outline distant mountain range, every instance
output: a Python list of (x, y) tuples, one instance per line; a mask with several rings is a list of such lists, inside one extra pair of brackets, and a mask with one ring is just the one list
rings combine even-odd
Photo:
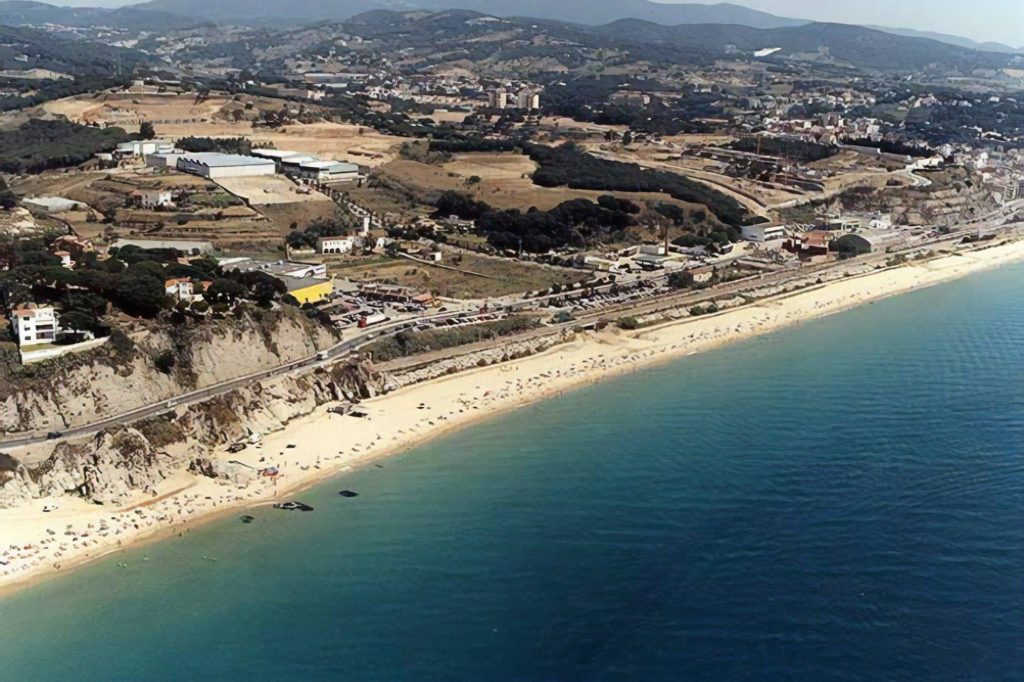
[[(28, 0), (0, 0), (0, 25), (14, 26), (56, 24), (74, 27), (106, 26), (134, 30), (169, 31), (211, 21), (247, 25), (297, 25), (321, 21), (341, 21), (363, 13), (380, 10), (399, 11), (461, 9), (499, 17), (512, 16), (599, 26), (626, 20), (640, 20), (667, 27), (700, 24), (726, 25), (759, 29), (795, 28), (802, 26), (833, 26), (777, 16), (731, 3), (707, 4), (654, 2), (645, 0), (289, 0), (154, 0), (118, 9), (62, 7)], [(981, 43), (959, 36), (906, 29), (866, 27), (901, 37), (924, 38), (960, 48), (1006, 54), (1021, 54), (1024, 50), (997, 43)]]
[(868, 26), (870, 28), (892, 34), (907, 37), (925, 38), (961, 47), (982, 51), (1012, 54), (1024, 54), (1024, 48), (1016, 48), (997, 42), (979, 42), (964, 37), (941, 33), (903, 28), (893, 28), (874, 26)]
[(135, 6), (139, 9), (155, 10), (199, 18), (224, 20), (265, 19), (269, 18), (297, 21), (342, 20), (364, 12), (381, 9), (394, 11), (463, 9), (500, 17), (515, 16), (593, 24), (603, 24), (625, 18), (641, 19), (665, 25), (705, 23), (737, 24), (759, 28), (773, 28), (803, 24), (807, 21), (783, 18), (741, 6), (727, 3), (709, 5), (656, 3), (648, 0), (433, 0), (292, 0), (288, 2), (273, 0), (152, 0)]
[[(356, 16), (345, 23), (342, 28), (381, 40), (390, 47), (436, 48), (442, 58), (452, 58), (452, 50), (460, 48), (466, 59), (521, 60), (544, 58), (559, 60), (568, 53), (563, 48), (552, 49), (542, 35), (594, 49), (610, 49), (624, 52), (633, 61), (680, 64), (706, 64), (725, 57), (732, 51), (748, 55), (767, 49), (772, 59), (789, 58), (891, 72), (919, 73), (931, 68), (965, 73), (978, 68), (997, 69), (1009, 66), (1016, 58), (1010, 55), (973, 50), (922, 38), (901, 37), (859, 26), (819, 23), (764, 29), (728, 24), (683, 24), (667, 26), (637, 19), (625, 19), (598, 26), (530, 18), (486, 19), (487, 15), (463, 10), (450, 10), (436, 13), (375, 11)], [(504, 41), (484, 37), (501, 35)]]
[(94, 27), (105, 27), (135, 30), (148, 30), (165, 31), (186, 28), (200, 23), (195, 19), (179, 14), (142, 9), (132, 6), (114, 9), (90, 7), (64, 7), (26, 0), (7, 0), (0, 3), (0, 25), (11, 26), (40, 26), (51, 24), (77, 28)]

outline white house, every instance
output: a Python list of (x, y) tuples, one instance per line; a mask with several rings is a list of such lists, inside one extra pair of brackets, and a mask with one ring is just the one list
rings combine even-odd
[(168, 207), (173, 206), (173, 195), (171, 191), (165, 190), (140, 190), (135, 195), (140, 206), (146, 209), (152, 209), (158, 207)]
[(59, 327), (58, 316), (52, 306), (40, 306), (33, 303), (28, 303), (14, 308), (11, 312), (11, 322), (20, 346), (55, 342)]
[(332, 237), (321, 237), (317, 239), (317, 251), (322, 254), (341, 254), (350, 253), (353, 249), (355, 245), (355, 241), (352, 237), (342, 236), (336, 236)]
[(188, 278), (174, 278), (165, 280), (165, 289), (166, 295), (174, 298), (179, 301), (191, 301), (195, 298), (193, 282)]

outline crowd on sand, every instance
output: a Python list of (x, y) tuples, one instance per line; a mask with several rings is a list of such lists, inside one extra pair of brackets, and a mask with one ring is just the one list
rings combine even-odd
[(374, 463), (384, 457), (481, 417), (660, 360), (686, 355), (891, 295), (951, 279), (979, 269), (1024, 258), (1024, 240), (961, 255), (954, 255), (842, 280), (808, 290), (717, 313), (657, 324), (628, 332), (611, 327), (582, 336), (533, 356), (479, 368), (404, 387), (360, 404), (359, 416), (337, 414), (325, 406), (291, 423), (238, 454), (215, 453), (225, 461), (236, 460), (255, 470), (273, 469), (276, 476), (256, 476), (233, 481), (200, 477), (183, 472), (162, 483), (151, 498), (139, 495), (114, 508), (71, 498), (39, 500), (20, 508), (0, 510), (0, 587), (25, 584), (27, 580), (63, 569), (147, 538), (184, 532), (192, 523), (221, 512), (277, 501), (331, 474)]

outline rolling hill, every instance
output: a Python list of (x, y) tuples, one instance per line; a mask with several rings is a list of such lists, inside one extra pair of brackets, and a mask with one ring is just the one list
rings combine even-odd
[[(656, 63), (699, 64), (727, 56), (727, 47), (742, 58), (749, 58), (758, 50), (775, 49), (772, 60), (784, 58), (892, 72), (919, 72), (930, 68), (961, 72), (979, 68), (1004, 68), (1020, 57), (1012, 55), (978, 51), (923, 38), (903, 37), (857, 26), (821, 23), (765, 29), (729, 24), (685, 24), (667, 26), (636, 19), (625, 19), (598, 26), (524, 18), (482, 21), (483, 15), (466, 11), (451, 11), (429, 14), (376, 11), (351, 18), (346, 24), (362, 35), (392, 40), (396, 46), (467, 45), (467, 59), (479, 59), (496, 54), (501, 60), (544, 56), (566, 59), (567, 50), (546, 45), (546, 41), (537, 39), (542, 35), (595, 49), (608, 48), (628, 51), (632, 60)], [(473, 40), (488, 32), (506, 32), (513, 28), (518, 35), (496, 42)]]
[(57, 25), (71, 27), (106, 27), (141, 31), (146, 30), (165, 31), (185, 28), (195, 25), (197, 21), (189, 17), (170, 13), (140, 9), (131, 6), (115, 9), (91, 7), (62, 7), (44, 3), (25, 0), (7, 0), (0, 3), (0, 25), (13, 26), (32, 26)]
[(597, 25), (625, 18), (636, 18), (666, 25), (704, 23), (732, 23), (761, 28), (772, 28), (806, 23), (799, 20), (782, 18), (763, 12), (727, 3), (709, 5), (688, 3), (680, 4), (658, 3), (647, 0), (560, 0), (553, 2), (542, 0), (522, 0), (512, 3), (501, 0), (294, 0), (286, 4), (269, 0), (152, 0), (134, 7), (139, 9), (154, 10), (202, 19), (243, 21), (250, 20), (283, 19), (294, 22), (328, 20), (342, 20), (370, 10), (424, 10), (465, 9), (495, 16), (526, 16), (540, 19), (584, 22)]

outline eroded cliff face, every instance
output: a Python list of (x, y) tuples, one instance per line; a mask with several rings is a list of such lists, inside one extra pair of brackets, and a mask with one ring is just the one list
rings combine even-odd
[(279, 429), (295, 418), (309, 414), (322, 404), (339, 401), (352, 402), (372, 397), (394, 386), (385, 377), (360, 364), (347, 364), (317, 370), (301, 376), (286, 376), (259, 382), (199, 404), (183, 407), (174, 412), (101, 433), (81, 444), (61, 444), (42, 462), (30, 468), (9, 455), (0, 458), (0, 507), (12, 507), (45, 496), (75, 495), (96, 503), (116, 503), (132, 493), (153, 491), (160, 482), (188, 468), (201, 473), (211, 473), (208, 456), (210, 447), (237, 441), (255, 432), (263, 433)]
[[(358, 360), (263, 380), (194, 405), (183, 405), (168, 413), (99, 433), (82, 443), (57, 445), (47, 458), (28, 465), (0, 452), (0, 508), (16, 506), (45, 496), (74, 495), (96, 503), (120, 503), (131, 493), (154, 491), (160, 482), (188, 470), (198, 475), (231, 477), (220, 458), (210, 457), (213, 448), (283, 428), (287, 423), (329, 403), (354, 403), (405, 386), (447, 374), (536, 354), (571, 339), (568, 333), (464, 352), (442, 361), (404, 361), (384, 372)], [(252, 364), (256, 359), (273, 356), (277, 362), (306, 357), (314, 351), (302, 344), (276, 338), (276, 349), (264, 344), (263, 350), (239, 347), (256, 343), (260, 333), (241, 330), (230, 339), (215, 334), (187, 359), (177, 354), (179, 364), (164, 383), (151, 366), (142, 364), (143, 376), (133, 377), (135, 364), (104, 365), (103, 377), (121, 391), (132, 385), (145, 392), (128, 398), (115, 395), (106, 398), (100, 389), (83, 383), (78, 389), (86, 392), (83, 409), (102, 399), (120, 411), (133, 400), (151, 403), (156, 390), (175, 389), (168, 397), (181, 393), (182, 386), (191, 388), (215, 382), (207, 377), (193, 384), (187, 383), (188, 372), (215, 362), (241, 363), (246, 369), (218, 380), (262, 370)], [(60, 395), (64, 405), (72, 404), (75, 389), (66, 386), (18, 397), (18, 405), (53, 405)], [(169, 342), (148, 337), (138, 345)], [(194, 339), (186, 347), (198, 348)]]
[[(0, 377), (0, 430), (10, 433), (59, 430), (119, 414), (193, 390), (274, 367), (283, 363), (308, 357), (337, 341), (329, 330), (312, 322), (298, 311), (287, 308), (271, 312), (259, 311), (239, 317), (209, 323), (162, 327), (133, 334), (134, 347), (115, 349), (110, 343), (102, 349), (79, 356), (71, 355), (38, 365), (11, 368), (8, 376)], [(173, 358), (170, 368), (159, 362), (168, 358)]]
[[(853, 212), (870, 211), (890, 214), (895, 224), (914, 225), (955, 225), (974, 220), (996, 209), (998, 205), (987, 188), (979, 182), (973, 182), (964, 171), (950, 171), (949, 176), (941, 180), (944, 184), (920, 188), (905, 188), (894, 191), (879, 190), (868, 188), (851, 188), (829, 200), (829, 208), (839, 212)], [(927, 174), (918, 174), (923, 180), (932, 177)]]

